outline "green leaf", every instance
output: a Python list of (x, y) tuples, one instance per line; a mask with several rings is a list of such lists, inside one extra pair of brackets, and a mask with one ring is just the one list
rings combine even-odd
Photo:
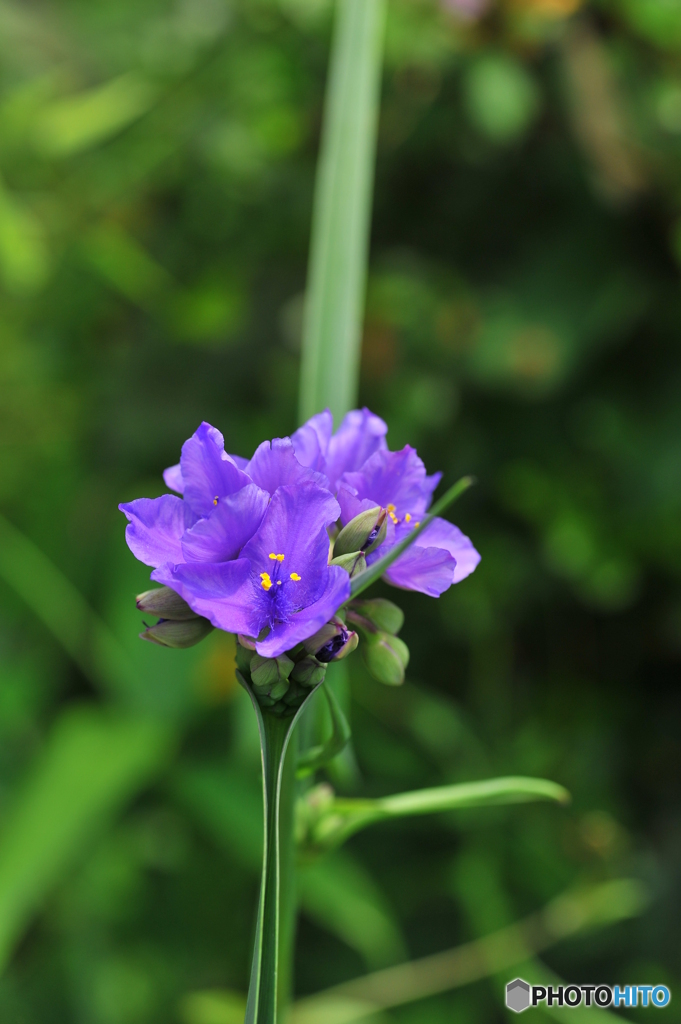
[(156, 773), (168, 754), (172, 739), (172, 733), (161, 724), (143, 719), (103, 713), (90, 708), (80, 708), (63, 713), (56, 723), (44, 753), (9, 812), (0, 837), (0, 967), (4, 967), (14, 945), (50, 891), (77, 860), (88, 840), (128, 798)]
[(354, 859), (347, 851), (337, 850), (328, 856), (300, 866), (299, 874), (300, 902), (307, 916), (359, 953), (369, 969), (400, 961), (407, 955), (398, 921), (393, 910), (378, 886), (362, 863)]
[(413, 531), (406, 537), (392, 548), (381, 558), (363, 572), (352, 578), (351, 583), (351, 593), (354, 597), (366, 590), (372, 583), (378, 580), (389, 567), (416, 539), (428, 526), (432, 520), (451, 505), (470, 487), (475, 483), (474, 478), (467, 476), (457, 481), (432, 507), (430, 511)]
[(547, 780), (523, 777), (508, 777), (440, 787), (405, 793), (376, 800), (337, 798), (322, 804), (316, 819), (308, 817), (308, 833), (303, 842), (318, 852), (339, 845), (355, 833), (373, 823), (389, 819), (475, 807), (521, 803), (539, 800), (549, 800), (564, 804), (570, 800), (569, 792), (558, 784)]
[(307, 776), (329, 764), (335, 757), (343, 751), (351, 737), (350, 727), (344, 714), (335, 696), (328, 686), (322, 687), (328, 705), (332, 728), (331, 736), (324, 743), (310, 748), (298, 759), (297, 776), (301, 778)]
[(373, 180), (386, 0), (343, 0), (338, 3), (325, 108), (323, 130), (316, 185), (302, 351), (299, 410), (301, 422), (328, 406), (337, 420), (356, 404)]
[(135, 667), (111, 631), (93, 611), (78, 590), (42, 551), (18, 529), (0, 514), (0, 576), (21, 596), (28, 606), (52, 633), (88, 678), (101, 687), (112, 691), (129, 689), (131, 680), (138, 676)]
[(263, 865), (257, 924), (245, 1020), (244, 1024), (276, 1024), (280, 1004), (288, 1003), (292, 952), (292, 923), (295, 905), (293, 869), (293, 796), (295, 761), (287, 753), (293, 732), (316, 688), (312, 690), (293, 717), (284, 718), (263, 712), (252, 690), (241, 673), (237, 671), (237, 678), (250, 697), (256, 716), (260, 736), (263, 782), (263, 816), (264, 820)]

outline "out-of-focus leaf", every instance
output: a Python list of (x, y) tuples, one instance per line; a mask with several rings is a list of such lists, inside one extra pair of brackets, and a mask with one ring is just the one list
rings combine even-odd
[[(561, 894), (540, 912), (469, 943), (429, 956), (377, 971), (300, 1000), (292, 1007), (291, 1024), (366, 1024), (379, 1021), (381, 1012), (463, 986), (500, 972), (519, 971), (532, 984), (563, 984), (562, 980), (535, 958), (535, 954), (568, 936), (637, 916), (648, 905), (648, 893), (637, 879), (623, 878)], [(236, 1001), (232, 993), (225, 993), (225, 1011), (220, 1017), (220, 993), (194, 993), (184, 1001), (186, 1024), (231, 1024), (233, 1018), (227, 1014)], [(569, 1011), (580, 1024), (620, 1018), (599, 1008), (581, 1008)], [(546, 1016), (566, 1019), (560, 1008), (537, 1007)], [(189, 1016), (186, 1007), (206, 1006), (206, 1016)]]
[(104, 279), (127, 299), (143, 307), (154, 306), (160, 294), (171, 289), (173, 282), (170, 274), (127, 232), (119, 224), (103, 223), (89, 233), (83, 241), (83, 248), (87, 258)]
[(76, 95), (58, 100), (46, 107), (36, 121), (34, 129), (34, 144), (38, 150), (48, 156), (66, 157), (100, 144), (118, 133), (149, 110), (157, 98), (159, 89), (136, 73), (127, 73), (104, 84)]
[(246, 999), (242, 994), (223, 990), (213, 992), (209, 991), (193, 993), (186, 997), (181, 1004), (180, 1011), (184, 1024), (243, 1024), (246, 1007)]
[(4, 285), (8, 290), (19, 293), (28, 293), (38, 289), (46, 282), (50, 269), (50, 262), (43, 227), (33, 212), (5, 189), (4, 185), (0, 182), (0, 272)]
[(91, 708), (81, 707), (64, 713), (55, 725), (45, 751), (5, 819), (0, 837), (0, 965), (5, 965), (15, 943), (19, 939), (34, 913), (39, 910), (51, 890), (77, 861), (94, 832), (134, 793), (157, 773), (170, 752), (172, 735), (166, 727), (153, 721), (106, 714)]
[(312, 919), (360, 953), (369, 967), (375, 967), (398, 960), (405, 956), (405, 948), (398, 923), (380, 890), (360, 863), (341, 851), (335, 851), (333, 855), (302, 866), (299, 876), (300, 898), (303, 909)]
[(492, 140), (500, 142), (510, 141), (523, 133), (535, 118), (540, 106), (540, 97), (536, 83), (523, 64), (508, 54), (488, 54), (478, 58), (468, 71), (465, 81), (464, 95), (469, 116), (478, 128)]
[(303, 339), (298, 413), (302, 421), (328, 406), (338, 421), (356, 404), (359, 373), (359, 356), (366, 273), (386, 1), (382, 0), (341, 0), (337, 5), (337, 17), (326, 98), (322, 142), (317, 175)]
[(35, 615), (43, 622), (89, 679), (106, 687), (127, 689), (136, 676), (135, 667), (108, 628), (91, 609), (78, 590), (37, 546), (0, 514), (0, 575), (24, 600)]

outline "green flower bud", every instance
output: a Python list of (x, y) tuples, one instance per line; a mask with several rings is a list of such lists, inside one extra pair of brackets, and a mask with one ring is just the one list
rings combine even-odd
[(330, 562), (331, 565), (337, 565), (346, 570), (351, 577), (357, 575), (366, 569), (366, 560), (364, 552), (358, 550), (353, 552), (335, 557)]
[(195, 645), (205, 638), (214, 628), (207, 618), (195, 617), (190, 620), (181, 621), (168, 619), (160, 619), (155, 625), (146, 628), (144, 632), (139, 634), (140, 638), (157, 644), (161, 646), (173, 648), (187, 648)]
[(362, 646), (365, 663), (371, 675), (378, 681), (388, 685), (400, 685), (404, 682), (405, 670), (409, 661), (409, 651), (405, 643), (400, 639), (385, 632), (380, 631), (372, 634), (367, 634), (366, 642)]
[(199, 617), (181, 597), (172, 588), (164, 587), (151, 589), (137, 596), (136, 601), (138, 610), (157, 616), (162, 619), (187, 620)]
[(385, 538), (387, 527), (386, 510), (379, 506), (361, 513), (353, 518), (340, 532), (334, 544), (334, 557), (341, 556), (360, 551), (368, 553), (376, 548)]
[(290, 677), (292, 681), (297, 683), (304, 687), (311, 688), (324, 681), (326, 670), (326, 664), (322, 663), (312, 656), (308, 656), (295, 664)]
[(289, 676), (294, 666), (293, 661), (285, 655), (269, 659), (254, 653), (250, 665), (250, 673), (253, 689), (262, 704), (264, 697), (268, 697), (274, 702), (280, 700), (287, 692), (289, 688)]
[(347, 617), (349, 621), (370, 631), (373, 629), (396, 635), (402, 627), (404, 620), (404, 614), (400, 608), (389, 600), (382, 598), (361, 601), (353, 601), (348, 607)]

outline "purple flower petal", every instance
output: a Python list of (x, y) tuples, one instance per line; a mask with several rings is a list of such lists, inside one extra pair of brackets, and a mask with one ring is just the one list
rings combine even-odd
[(129, 523), (126, 529), (126, 541), (134, 556), (147, 565), (155, 567), (167, 562), (180, 562), (184, 561), (180, 540), (188, 525), (192, 525), (195, 519), (183, 500), (173, 495), (165, 495), (154, 499), (143, 498), (119, 505), (119, 509), (127, 516)]
[[(456, 560), (446, 549), (437, 547), (417, 547), (416, 543), (409, 548), (389, 567), (383, 577), (390, 583), (402, 589), (418, 591), (432, 597), (437, 597), (454, 583)], [(383, 554), (383, 546), (378, 551)]]
[(264, 657), (276, 657), (313, 634), (325, 624), (328, 620), (350, 596), (350, 579), (348, 574), (338, 566), (328, 566), (323, 569), (324, 584), (321, 594), (314, 603), (293, 614), (287, 622), (279, 622), (275, 624), (266, 638), (261, 642), (256, 643), (256, 651)]
[(164, 482), (169, 489), (179, 494), (184, 494), (184, 482), (182, 476), (181, 467), (179, 463), (164, 470), (163, 475)]
[(230, 453), (229, 458), (236, 464), (239, 469), (244, 470), (248, 464), (249, 459), (241, 456)]
[(261, 523), (269, 502), (269, 494), (254, 484), (250, 484), (235, 493), (219, 500), (211, 515), (198, 521), (182, 538), (183, 562), (225, 562), (237, 558), (242, 548), (252, 537)]
[(224, 441), (221, 433), (204, 421), (195, 433), (182, 447), (181, 472), (184, 483), (184, 496), (194, 512), (200, 516), (207, 516), (213, 511), (215, 498), (226, 497), (250, 483), (249, 478), (236, 465), (224, 450)]
[(324, 472), (329, 443), (333, 428), (333, 417), (328, 409), (312, 417), (292, 435), (291, 439), (298, 461), (304, 466), (320, 472)]
[(471, 541), (458, 527), (446, 520), (436, 517), (417, 539), (413, 546), (417, 548), (426, 548), (435, 547), (447, 550), (456, 560), (456, 566), (453, 582), (457, 583), (472, 573), (482, 558), (474, 547)]
[[(242, 557), (250, 559), (255, 575), (266, 572), (274, 578), (274, 569), (280, 574), (282, 579), (290, 580), (292, 572), (302, 578), (295, 581), (295, 606), (300, 608), (317, 600), (324, 584), (320, 570), (327, 566), (329, 543), (326, 527), (337, 520), (340, 510), (338, 503), (329, 491), (307, 482), (297, 486), (280, 487), (274, 494), (259, 530), (242, 551)], [(282, 559), (272, 559), (269, 555), (284, 555)]]
[(258, 629), (253, 614), (253, 596), (254, 590), (249, 562), (243, 558), (234, 561), (215, 563), (166, 564), (156, 569), (151, 575), (152, 580), (172, 588), (184, 599), (197, 614), (208, 618), (215, 627), (230, 632), (251, 635)]
[(266, 441), (261, 444), (244, 470), (257, 485), (272, 494), (281, 486), (307, 482), (314, 482), (320, 486), (327, 486), (328, 482), (323, 475), (303, 466), (297, 459), (292, 441), (288, 438), (275, 438), (272, 442)]
[(353, 410), (346, 415), (337, 431), (331, 438), (328, 444), (325, 472), (335, 492), (339, 479), (345, 473), (359, 470), (375, 452), (386, 449), (385, 436), (388, 428), (384, 421), (367, 409)]
[(439, 473), (428, 478), (423, 462), (412, 447), (406, 446), (401, 451), (393, 452), (382, 450), (375, 453), (370, 457), (359, 472), (346, 472), (341, 480), (354, 489), (360, 499), (367, 498), (384, 507), (392, 506), (393, 513), (401, 520), (408, 513), (413, 519), (422, 516), (430, 505), (433, 491), (439, 481)]

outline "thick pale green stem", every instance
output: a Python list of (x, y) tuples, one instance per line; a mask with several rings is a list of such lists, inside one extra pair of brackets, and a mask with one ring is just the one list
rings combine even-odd
[(357, 403), (359, 364), (375, 155), (386, 0), (338, 0), (316, 187), (302, 353), (299, 412), (301, 421), (328, 406), (337, 421)]

